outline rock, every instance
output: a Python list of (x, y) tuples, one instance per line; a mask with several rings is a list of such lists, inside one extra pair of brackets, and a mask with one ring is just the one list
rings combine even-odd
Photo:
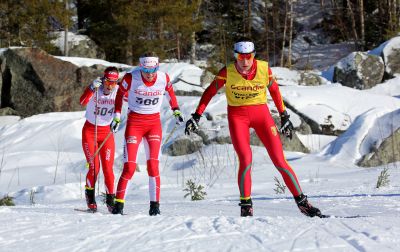
[(9, 107), (4, 107), (6, 108), (1, 108), (0, 111), (0, 116), (8, 116), (12, 115), (19, 116), (18, 112), (13, 109)]
[(400, 127), (389, 137), (384, 140), (378, 148), (374, 149), (370, 154), (364, 155), (358, 163), (359, 166), (366, 167), (374, 167), (400, 161)]
[(58, 59), (37, 48), (14, 48), (5, 50), (0, 56), (1, 70), (2, 78), (0, 82), (1, 98), (1, 107), (9, 107), (15, 110), (20, 116), (25, 117), (41, 113), (64, 111), (65, 112), (82, 110), (79, 100), (80, 96), (87, 85), (97, 77), (102, 75), (105, 66), (79, 67), (69, 62)]
[(201, 137), (195, 134), (191, 134), (191, 136), (182, 135), (178, 137), (173, 141), (163, 148), (162, 152), (172, 156), (179, 156), (193, 153), (199, 150), (203, 145), (203, 141)]
[(324, 83), (322, 79), (317, 73), (309, 72), (302, 72), (300, 75), (300, 83), (301, 85), (310, 86), (318, 86)]
[[(102, 49), (91, 39), (88, 36), (84, 35), (75, 34), (69, 31), (68, 36), (68, 57), (77, 57), (92, 58), (101, 59), (105, 60), (106, 58), (104, 50)], [(53, 42), (64, 55), (64, 40), (65, 32), (56, 32), (52, 33), (57, 37)]]
[(334, 66), (333, 82), (338, 82), (345, 86), (363, 90), (364, 89), (368, 89), (382, 82), (383, 77), (384, 73), (384, 64), (382, 58), (378, 56), (374, 55), (369, 55), (363, 52), (353, 52)]
[(389, 76), (390, 78), (394, 76), (396, 74), (400, 74), (400, 37), (395, 37), (387, 42), (382, 51), (382, 56), (385, 63), (385, 74)]

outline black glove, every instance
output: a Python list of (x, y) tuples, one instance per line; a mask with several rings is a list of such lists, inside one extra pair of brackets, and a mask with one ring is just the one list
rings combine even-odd
[(280, 133), (284, 135), (290, 139), (292, 139), (292, 133), (294, 129), (293, 125), (289, 118), (290, 118), (290, 115), (286, 112), (288, 111), (284, 111), (280, 116), (281, 120), (281, 124)]
[(185, 130), (185, 134), (188, 135), (192, 132), (196, 133), (199, 129), (198, 124), (201, 117), (202, 116), (196, 113), (193, 113), (191, 118), (186, 122)]

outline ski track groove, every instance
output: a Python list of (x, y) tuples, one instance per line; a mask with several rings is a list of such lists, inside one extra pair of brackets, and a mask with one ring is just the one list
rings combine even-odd
[[(366, 232), (359, 231), (353, 228), (342, 220), (339, 223), (347, 229), (354, 233), (359, 235), (355, 238), (363, 237), (367, 238), (370, 242), (371, 241), (379, 246), (384, 246), (389, 249), (394, 249), (390, 247), (389, 247), (384, 244), (378, 243), (377, 241), (370, 237), (370, 235), (365, 233)], [(362, 250), (365, 251), (367, 251), (367, 249)]]
[(309, 231), (316, 226), (316, 223), (314, 223), (314, 224), (310, 226), (306, 229), (301, 231), (295, 235), (295, 236), (292, 240), (292, 245), (291, 243), (290, 251), (293, 251), (296, 243), (297, 241), (301, 236)]

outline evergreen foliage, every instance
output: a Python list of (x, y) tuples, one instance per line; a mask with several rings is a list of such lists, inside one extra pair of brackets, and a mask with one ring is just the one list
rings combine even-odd
[(59, 23), (62, 26), (70, 25), (70, 19), (71, 13), (65, 10), (65, 4), (61, 1), (33, 0), (2, 0), (0, 3), (0, 47), (18, 46), (37, 47), (49, 52), (52, 53), (56, 52), (56, 47), (49, 42), (55, 37), (52, 37), (50, 32), (54, 31), (53, 22)]
[(7, 195), (5, 196), (1, 199), (0, 200), (0, 206), (15, 206), (15, 205), (13, 201), (13, 197), (11, 197)]
[(184, 196), (184, 198), (191, 196), (191, 200), (193, 201), (198, 200), (203, 200), (207, 194), (207, 193), (203, 191), (204, 187), (201, 185), (197, 185), (191, 179), (186, 182), (187, 189), (186, 187), (183, 191), (187, 192)]

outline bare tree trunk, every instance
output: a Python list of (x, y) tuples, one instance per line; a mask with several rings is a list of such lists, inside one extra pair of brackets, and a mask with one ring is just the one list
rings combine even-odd
[[(195, 32), (193, 31), (191, 35), (191, 43), (190, 58), (190, 63), (193, 65), (196, 59), (196, 45), (197, 45)], [(194, 20), (197, 20), (198, 17), (200, 12), (200, 7), (202, 3), (202, 0), (198, 0), (198, 2), (197, 9), (195, 13)]]
[(361, 50), (364, 51), (365, 49), (365, 30), (364, 13), (364, 0), (359, 0), (359, 6), (360, 18), (361, 42), (360, 40)]
[(288, 53), (288, 57), (287, 64), (286, 64), (288, 68), (291, 68), (292, 64), (292, 46), (293, 28), (293, 0), (289, 0), (289, 10), (290, 8), (289, 17), (289, 38)]
[(251, 0), (248, 0), (248, 6), (247, 15), (248, 19), (247, 26), (247, 35), (250, 39), (251, 37), (251, 24), (252, 20), (251, 15), (252, 15), (251, 6)]
[(347, 5), (348, 9), (351, 19), (352, 24), (352, 28), (354, 39), (356, 46), (357, 48), (359, 43), (358, 36), (356, 28), (355, 18), (354, 13), (352, 9), (352, 5), (350, 1), (351, 0), (347, 0)]
[(267, 4), (267, 0), (265, 0), (265, 18), (264, 24), (265, 24), (265, 34), (266, 52), (266, 60), (269, 61), (269, 54), (270, 50), (269, 43), (269, 28), (270, 30), (269, 24), (268, 11)]
[[(64, 42), (64, 56), (69, 56), (68, 39), (68, 28), (67, 21), (65, 25)], [(65, 3), (66, 12), (68, 12), (69, 8), (69, 2), (70, 1), (66, 0)]]
[(179, 31), (176, 36), (177, 50), (177, 57), (179, 63), (180, 60), (180, 42), (181, 34)]
[(285, 2), (285, 15), (284, 28), (282, 42), (281, 53), (280, 66), (283, 67), (284, 65), (284, 52), (286, 36), (287, 29), (288, 13), (288, 5), (287, 0)]

